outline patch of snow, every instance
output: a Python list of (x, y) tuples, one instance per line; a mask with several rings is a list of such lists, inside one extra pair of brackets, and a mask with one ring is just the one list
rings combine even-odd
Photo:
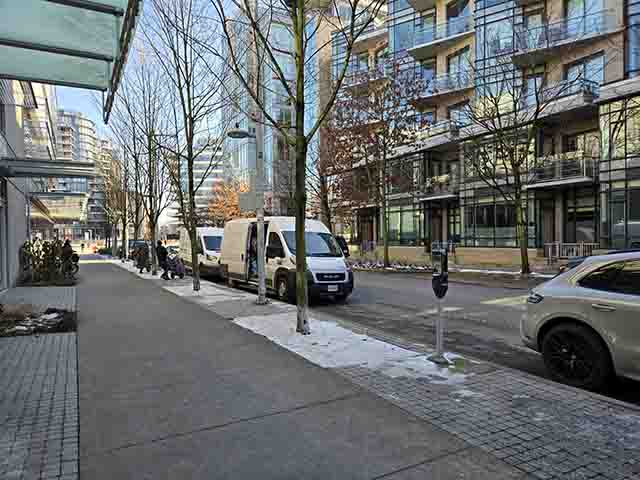
[[(296, 319), (296, 311), (288, 313), (236, 318), (234, 323), (268, 338), (277, 344), (301, 356), (315, 364), (327, 368), (337, 368), (357, 365), (372, 369), (392, 378), (403, 377), (427, 379), (430, 383), (441, 384), (461, 384), (470, 376), (449, 367), (439, 366), (428, 360), (428, 356), (381, 341), (369, 336), (353, 332), (331, 321), (310, 319), (311, 335), (305, 336), (295, 333)], [(450, 360), (461, 358), (457, 355), (449, 354)]]
[(420, 354), (378, 340), (364, 335), (355, 333), (333, 322), (310, 319), (311, 335), (301, 335), (295, 332), (296, 322), (296, 311), (277, 314), (236, 318), (233, 322), (256, 333), (263, 335), (279, 345), (305, 358), (313, 363), (326, 368), (335, 368), (358, 365), (375, 368), (386, 362), (414, 357)]

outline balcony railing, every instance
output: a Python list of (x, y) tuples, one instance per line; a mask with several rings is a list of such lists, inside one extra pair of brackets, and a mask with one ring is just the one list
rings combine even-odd
[(430, 124), (427, 128), (427, 136), (433, 136), (438, 135), (444, 133), (449, 133), (453, 135), (458, 135), (460, 125), (456, 121), (452, 120), (444, 120)]
[(546, 157), (540, 163), (533, 171), (533, 182), (537, 183), (566, 180), (579, 178), (594, 179), (596, 174), (597, 159), (593, 155), (580, 151), (574, 151)]
[(449, 73), (437, 76), (425, 82), (424, 88), (422, 92), (422, 96), (433, 96), (448, 92), (469, 88), (473, 86), (473, 73), (468, 71), (460, 71), (458, 72)]
[(473, 25), (473, 17), (469, 15), (460, 17), (442, 23), (424, 27), (416, 32), (414, 47), (415, 46), (431, 43), (464, 33), (472, 31)]
[(360, 69), (351, 71), (346, 74), (343, 83), (346, 86), (355, 86), (383, 79), (388, 76), (388, 69), (385, 65), (381, 64), (369, 69)]
[(586, 99), (592, 100), (598, 97), (599, 93), (599, 84), (594, 81), (580, 78), (572, 80), (568, 79), (546, 86), (539, 87), (537, 92), (525, 93), (520, 99), (522, 109), (523, 108), (533, 107), (537, 105), (543, 106), (554, 100), (577, 94), (583, 94)]
[(422, 195), (436, 196), (437, 195), (451, 195), (456, 193), (459, 189), (460, 184), (458, 175), (452, 172), (447, 174), (440, 175), (427, 178), (424, 185), (420, 189)]
[(569, 42), (574, 42), (586, 38), (603, 34), (611, 30), (615, 27), (615, 17), (607, 11), (602, 11), (576, 17), (566, 18), (556, 22), (548, 23), (538, 27), (530, 28), (523, 27), (516, 29), (515, 33), (516, 41), (516, 53), (522, 53), (542, 49), (548, 49)]

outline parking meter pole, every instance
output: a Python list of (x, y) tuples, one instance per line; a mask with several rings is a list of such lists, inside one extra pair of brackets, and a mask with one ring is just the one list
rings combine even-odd
[(432, 285), (437, 301), (437, 315), (435, 324), (436, 336), (436, 353), (430, 356), (428, 360), (440, 365), (448, 365), (449, 362), (444, 355), (444, 350), (443, 346), (444, 340), (444, 324), (445, 322), (442, 303), (448, 289), (448, 268), (447, 249), (432, 249), (433, 274)]

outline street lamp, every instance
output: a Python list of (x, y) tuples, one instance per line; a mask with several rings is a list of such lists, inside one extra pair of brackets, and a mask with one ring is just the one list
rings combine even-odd
[(257, 203), (256, 207), (257, 227), (257, 262), (258, 284), (258, 295), (257, 304), (262, 305), (269, 303), (266, 297), (266, 281), (264, 260), (265, 256), (264, 214), (263, 170), (262, 131), (262, 125), (257, 120), (255, 135), (246, 130), (240, 129), (238, 124), (227, 133), (228, 138), (239, 139), (254, 138), (256, 143), (256, 173), (255, 190)]

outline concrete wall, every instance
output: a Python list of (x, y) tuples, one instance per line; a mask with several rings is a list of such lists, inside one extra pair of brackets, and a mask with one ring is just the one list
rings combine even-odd
[[(449, 261), (453, 264), (464, 266), (491, 267), (518, 267), (520, 263), (520, 250), (516, 248), (493, 248), (471, 247), (457, 247), (455, 255), (450, 256)], [(390, 246), (389, 253), (391, 262), (422, 265), (431, 265), (431, 255), (425, 252), (424, 247)], [(359, 257), (357, 248), (351, 250), (353, 257), (373, 261), (383, 261), (383, 247), (378, 247), (375, 252), (371, 252)], [(535, 249), (528, 249), (530, 264), (543, 263), (542, 253)]]
[[(19, 248), (26, 240), (28, 236), (28, 221), (26, 203), (26, 180), (14, 178), (5, 179), (7, 195), (5, 211), (7, 216), (3, 221), (3, 226), (6, 226), (6, 245), (0, 245), (0, 252), (3, 256), (5, 271), (2, 275), (7, 277), (9, 287), (15, 285), (19, 271)], [(24, 157), (24, 139), (22, 109), (20, 105), (4, 105), (5, 121), (5, 130), (4, 135), (16, 157)], [(10, 82), (15, 99), (13, 103), (19, 104), (22, 98), (21, 85), (16, 81)]]

